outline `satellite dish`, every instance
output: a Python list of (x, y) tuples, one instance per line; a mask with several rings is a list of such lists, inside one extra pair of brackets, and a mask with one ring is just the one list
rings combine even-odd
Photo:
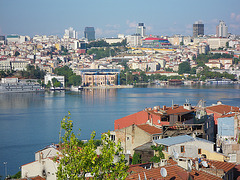
[(191, 159), (190, 158), (189, 162), (192, 167), (193, 163)]
[(173, 152), (175, 153), (173, 154), (175, 159), (178, 159), (179, 155), (177, 152)]
[(208, 163), (206, 161), (202, 161), (202, 165), (205, 167), (208, 167)]
[(191, 172), (192, 170), (192, 164), (191, 166), (190, 162), (188, 162), (188, 171)]
[(166, 177), (167, 175), (167, 170), (165, 168), (161, 168), (160, 172), (162, 177)]
[(144, 173), (144, 180), (148, 180), (147, 179), (145, 172)]

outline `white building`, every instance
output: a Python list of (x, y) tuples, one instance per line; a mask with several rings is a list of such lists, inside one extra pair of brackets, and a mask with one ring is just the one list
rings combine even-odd
[(226, 47), (226, 43), (230, 40), (227, 38), (210, 38), (209, 37), (208, 42), (210, 49), (212, 49), (225, 48)]
[(216, 33), (217, 37), (227, 37), (228, 35), (228, 28), (225, 23), (225, 22), (221, 20), (220, 19), (219, 24), (216, 28)]
[(65, 86), (65, 80), (64, 76), (61, 76), (48, 74), (44, 76), (44, 83), (47, 85), (50, 80), (50, 82), (53, 87), (52, 79), (55, 78), (61, 83), (64, 88)]
[(146, 33), (146, 26), (145, 28), (144, 23), (138, 23), (138, 25), (136, 29), (136, 34), (139, 34), (141, 37), (145, 37)]
[(133, 34), (135, 35), (131, 35), (127, 37), (127, 44), (131, 47), (138, 47), (142, 45), (142, 39), (141, 35), (137, 34)]
[(48, 180), (56, 180), (57, 178), (56, 174), (58, 165), (58, 162), (53, 159), (56, 158), (61, 154), (61, 153), (55, 145), (51, 145), (35, 153), (35, 161), (32, 162), (21, 166), (21, 178), (27, 178), (31, 177), (40, 176), (45, 178)]
[(78, 37), (77, 38), (77, 33), (71, 26), (69, 29), (65, 29), (65, 33), (64, 36), (70, 38), (77, 39)]
[(19, 71), (27, 70), (27, 65), (31, 64), (30, 63), (29, 61), (12, 61), (11, 64), (12, 70)]

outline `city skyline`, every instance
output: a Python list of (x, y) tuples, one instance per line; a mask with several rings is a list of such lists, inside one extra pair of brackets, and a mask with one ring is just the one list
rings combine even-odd
[(192, 36), (193, 31), (192, 26), (195, 21), (203, 21), (205, 34), (216, 34), (216, 27), (222, 19), (228, 27), (228, 31), (233, 34), (240, 34), (240, 23), (239, 0), (232, 0), (230, 4), (223, 0), (216, 0), (208, 1), (204, 0), (199, 3), (189, 0), (181, 1), (173, 0), (164, 2), (153, 0), (146, 2), (142, 0), (136, 1), (137, 0), (129, 1), (113, 1), (107, 0), (99, 1), (95, 0), (85, 1), (70, 0), (67, 4), (64, 0), (41, 1), (41, 5), (36, 1), (25, 0), (21, 1), (15, 0), (2, 0), (0, 3), (2, 9), (0, 13), (0, 35), (4, 35), (15, 34), (32, 36), (37, 35), (57, 35), (62, 37), (66, 28), (73, 27), (78, 33), (80, 38), (84, 36), (84, 28), (88, 26), (95, 28), (96, 38), (107, 37), (115, 37), (119, 34), (132, 34), (136, 32), (137, 24), (142, 22), (146, 27), (146, 34), (160, 35), (161, 36), (179, 34)]

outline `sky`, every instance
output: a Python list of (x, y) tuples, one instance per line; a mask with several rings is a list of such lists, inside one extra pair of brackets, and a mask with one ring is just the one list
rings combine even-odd
[(84, 28), (88, 26), (95, 28), (96, 38), (107, 37), (117, 37), (118, 34), (130, 35), (135, 33), (137, 24), (143, 22), (146, 27), (146, 35), (170, 36), (175, 34), (188, 35), (192, 35), (192, 24), (196, 21), (202, 21), (204, 25), (205, 34), (209, 35), (216, 34), (216, 27), (220, 20), (223, 20), (226, 24), (230, 33), (240, 35), (240, 0), (152, 0), (0, 0), (0, 35), (7, 35), (12, 34), (27, 35), (32, 37), (35, 35), (57, 35), (62, 38), (65, 29), (72, 27), (78, 32), (80, 38), (84, 36)]

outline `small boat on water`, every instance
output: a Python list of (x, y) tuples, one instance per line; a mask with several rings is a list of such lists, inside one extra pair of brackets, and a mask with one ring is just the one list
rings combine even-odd
[(78, 92), (82, 90), (84, 88), (80, 86), (71, 86), (70, 91)]

